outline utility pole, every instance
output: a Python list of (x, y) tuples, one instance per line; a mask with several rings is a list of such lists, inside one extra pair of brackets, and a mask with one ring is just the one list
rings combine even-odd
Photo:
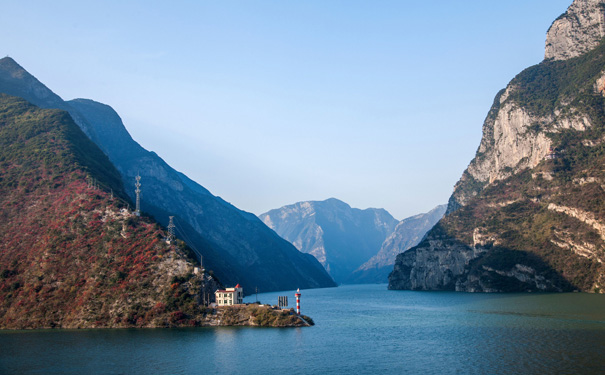
[(136, 197), (136, 207), (135, 214), (136, 216), (140, 216), (140, 195), (141, 191), (140, 189), (141, 185), (140, 180), (141, 179), (140, 175), (137, 175), (135, 179), (136, 179), (135, 185), (136, 189), (135, 191)]

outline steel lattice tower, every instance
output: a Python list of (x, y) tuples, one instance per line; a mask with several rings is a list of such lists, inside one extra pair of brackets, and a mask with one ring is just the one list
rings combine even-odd
[(141, 179), (140, 175), (137, 175), (136, 177), (136, 181), (135, 185), (136, 189), (135, 191), (136, 197), (136, 205), (135, 214), (136, 216), (140, 216), (140, 195), (141, 191), (140, 189), (141, 185), (140, 180)]
[(167, 240), (166, 238), (167, 243), (171, 243), (175, 238), (175, 226), (173, 220), (174, 216), (169, 216), (168, 233)]

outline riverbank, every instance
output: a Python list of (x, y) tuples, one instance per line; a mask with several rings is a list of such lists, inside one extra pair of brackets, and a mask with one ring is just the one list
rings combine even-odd
[(250, 304), (246, 305), (239, 305), (220, 307), (213, 309), (212, 313), (207, 315), (207, 326), (248, 326), (271, 327), (301, 327), (314, 325), (313, 320), (309, 317), (296, 315), (292, 309), (284, 310), (266, 305)]
[(53, 322), (49, 325), (28, 321), (21, 321), (0, 325), (0, 330), (64, 329), (100, 329), (143, 328), (170, 328), (193, 327), (215, 327), (238, 326), (265, 327), (303, 327), (315, 325), (310, 317), (296, 315), (293, 309), (283, 310), (274, 306), (255, 304), (250, 304), (216, 307), (210, 307), (196, 306), (193, 310), (194, 314), (181, 311), (166, 311), (166, 307), (159, 304), (144, 316), (139, 317), (135, 316), (112, 320), (99, 320), (93, 321), (79, 320), (75, 322), (66, 319), (67, 323), (59, 322)]

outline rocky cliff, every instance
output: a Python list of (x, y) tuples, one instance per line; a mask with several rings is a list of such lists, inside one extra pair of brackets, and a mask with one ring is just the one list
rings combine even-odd
[(603, 1), (575, 0), (564, 15), (554, 22), (547, 36), (546, 60), (520, 73), (497, 96), (483, 126), (483, 136), (476, 154), (454, 189), (446, 215), (418, 246), (398, 256), (388, 284), (393, 289), (488, 291), (562, 291), (576, 289), (587, 291), (602, 291), (605, 280), (603, 265), (605, 240), (602, 229), (605, 219), (605, 177), (604, 173), (605, 107), (603, 96), (605, 77), (605, 46), (602, 42)]
[(388, 280), (388, 276), (392, 270), (397, 255), (417, 245), (422, 240), (425, 235), (443, 216), (448, 205), (440, 205), (427, 213), (419, 214), (405, 219), (399, 222), (392, 233), (387, 238), (383, 243), (378, 253), (369, 260), (363, 264), (353, 273), (349, 279), (351, 282), (362, 283), (386, 283)]
[(554, 21), (547, 33), (545, 53), (545, 59), (564, 60), (576, 57), (596, 47), (605, 35), (605, 8), (602, 0), (575, 0), (567, 11)]
[(168, 216), (174, 216), (177, 227), (177, 236), (186, 241), (203, 261), (205, 267), (213, 270), (220, 280), (226, 284), (240, 283), (249, 294), (257, 287), (262, 291), (335, 286), (334, 282), (315, 258), (299, 251), (268, 228), (254, 215), (240, 210), (211, 193), (203, 187), (172, 168), (157, 155), (144, 149), (131, 138), (117, 113), (109, 106), (89, 100), (81, 99), (65, 102), (10, 58), (0, 59), (0, 92), (22, 97), (43, 108), (58, 108), (66, 110), (80, 127), (107, 155), (118, 171), (129, 196), (134, 197), (134, 177), (140, 173), (142, 188), (141, 208), (163, 225), (168, 225)]
[(317, 258), (338, 283), (348, 282), (351, 275), (359, 266), (377, 253), (387, 236), (391, 234), (398, 222), (384, 209), (367, 209), (363, 210), (352, 208), (347, 204), (334, 198), (323, 201), (313, 201), (301, 202), (270, 211), (259, 216), (264, 223), (293, 244), (302, 252), (311, 254)]

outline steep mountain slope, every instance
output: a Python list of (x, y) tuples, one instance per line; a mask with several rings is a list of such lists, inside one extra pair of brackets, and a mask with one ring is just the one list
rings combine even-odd
[(291, 242), (301, 251), (315, 256), (338, 283), (346, 282), (354, 270), (371, 257), (376, 254), (385, 238), (391, 233), (398, 222), (385, 209), (369, 209), (363, 210), (351, 208), (348, 204), (333, 198), (323, 201), (315, 201), (301, 202), (270, 211), (259, 216), (261, 220), (281, 236)]
[(363, 264), (353, 273), (349, 279), (350, 282), (361, 283), (384, 283), (388, 281), (388, 277), (392, 270), (397, 255), (405, 251), (418, 244), (429, 230), (442, 218), (448, 205), (441, 205), (436, 207), (427, 213), (419, 214), (405, 219), (399, 222), (392, 233), (383, 243), (379, 252), (369, 260)]
[(148, 219), (135, 217), (127, 210), (121, 196), (125, 196), (118, 172), (103, 153), (79, 128), (67, 112), (36, 107), (19, 98), (0, 94), (0, 328), (67, 328), (196, 325), (203, 320), (204, 310), (197, 304), (203, 285), (210, 289), (219, 285), (208, 276), (193, 275), (194, 262), (178, 250), (167, 245), (162, 239), (164, 235), (160, 227)]
[(605, 45), (602, 41), (605, 9), (603, 0), (575, 0), (566, 13), (554, 22), (547, 35), (545, 61), (520, 73), (497, 96), (483, 126), (483, 137), (476, 155), (458, 183), (450, 200), (447, 214), (418, 246), (398, 256), (388, 284), (393, 289), (488, 291), (563, 291), (576, 289), (586, 291), (602, 291), (605, 280), (605, 175), (603, 167), (605, 163)]
[(0, 58), (0, 92), (14, 96), (20, 97), (41, 108), (48, 108), (61, 109), (69, 112), (73, 119), (89, 138), (96, 142), (96, 134), (94, 130), (82, 116), (65, 102), (57, 95), (45, 86), (33, 76), (26, 71), (10, 57)]
[(545, 60), (564, 60), (579, 56), (597, 47), (601, 40), (605, 35), (605, 17), (602, 0), (582, 0), (573, 2), (565, 13), (555, 20), (548, 31), (545, 49)]
[(142, 190), (141, 209), (149, 213), (160, 223), (167, 226), (169, 214), (175, 216), (177, 235), (188, 242), (203, 260), (204, 266), (213, 270), (220, 280), (227, 284), (240, 283), (249, 294), (256, 287), (263, 291), (335, 286), (334, 282), (317, 261), (311, 256), (299, 252), (289, 243), (278, 236), (252, 214), (239, 210), (172, 168), (154, 153), (144, 149), (131, 138), (118, 115), (111, 107), (89, 100), (80, 99), (64, 102), (10, 58), (0, 59), (0, 92), (16, 95), (21, 95), (34, 104), (49, 108), (55, 107), (68, 110), (76, 122), (106, 154), (119, 171), (123, 183), (129, 196), (134, 198), (134, 178), (139, 173), (141, 177)]

